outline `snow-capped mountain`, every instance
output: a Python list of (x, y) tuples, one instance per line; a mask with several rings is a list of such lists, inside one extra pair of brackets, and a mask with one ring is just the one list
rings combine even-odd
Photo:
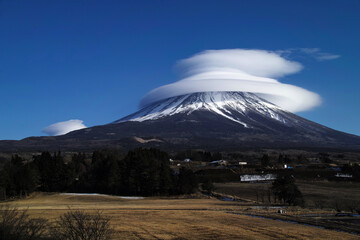
[(154, 120), (179, 114), (184, 114), (189, 115), (196, 111), (207, 111), (221, 116), (237, 123), (247, 128), (252, 128), (247, 123), (242, 121), (242, 119), (246, 118), (248, 112), (256, 112), (264, 116), (286, 124), (286, 119), (283, 115), (283, 110), (277, 106), (263, 99), (252, 93), (234, 92), (204, 92), (202, 93), (196, 93), (170, 98), (150, 105), (133, 114), (114, 122), (115, 123), (119, 123), (127, 121), (134, 121), (141, 122), (149, 120)]
[(166, 121), (172, 119), (171, 121), (174, 126), (185, 122), (189, 125), (198, 124), (197, 128), (206, 128), (208, 133), (212, 131), (212, 127), (221, 128), (226, 132), (230, 126), (232, 133), (249, 132), (267, 132), (271, 131), (273, 133), (287, 131), (297, 129), (307, 130), (320, 132), (326, 129), (320, 125), (314, 127), (312, 122), (303, 119), (261, 98), (254, 93), (240, 92), (204, 92), (200, 93), (195, 93), (169, 98), (152, 104), (132, 114), (114, 122), (111, 124), (118, 124), (126, 122), (144, 122), (149, 121), (153, 123)]
[(201, 92), (169, 98), (149, 105), (130, 115), (109, 124), (74, 131), (62, 136), (29, 138), (16, 142), (0, 142), (0, 148), (13, 149), (43, 149), (48, 150), (71, 149), (76, 150), (109, 147), (132, 148), (138, 146), (151, 146), (170, 149), (199, 148), (206, 149), (231, 150), (245, 148), (317, 148), (360, 149), (360, 137), (331, 129), (288, 112), (252, 93), (240, 92)]

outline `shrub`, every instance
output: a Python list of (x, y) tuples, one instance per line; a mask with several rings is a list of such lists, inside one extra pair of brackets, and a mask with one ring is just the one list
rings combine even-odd
[(20, 211), (16, 208), (8, 206), (0, 206), (0, 239), (13, 240), (33, 240), (31, 239), (37, 240), (42, 239), (46, 230), (47, 219), (38, 218), (30, 219), (25, 211)]
[(94, 214), (89, 214), (82, 211), (76, 210), (74, 211), (69, 211), (60, 217), (56, 222), (54, 227), (51, 232), (52, 239), (61, 240), (106, 240), (111, 239), (112, 233), (113, 235), (113, 230), (110, 225), (110, 218), (103, 216), (99, 210)]

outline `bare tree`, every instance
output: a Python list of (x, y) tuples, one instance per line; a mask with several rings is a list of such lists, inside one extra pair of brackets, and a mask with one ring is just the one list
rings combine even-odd
[(269, 204), (271, 204), (271, 193), (272, 193), (270, 188), (268, 186), (267, 192), (267, 196)]
[(359, 213), (360, 211), (360, 201), (356, 200), (353, 200), (347, 199), (342, 201), (344, 202), (344, 203), (346, 207), (350, 212), (355, 213)]
[(44, 235), (46, 231), (47, 220), (40, 218), (34, 218), (32, 219), (28, 216), (26, 211), (21, 211), (16, 208), (7, 205), (3, 206), (0, 206), (0, 238), (6, 240), (37, 240), (41, 239)]
[(103, 216), (101, 212), (97, 211), (93, 214), (85, 213), (84, 211), (76, 210), (71, 210), (66, 213), (60, 217), (60, 219), (56, 221), (55, 225), (51, 232), (52, 239), (63, 240), (106, 240), (111, 239), (112, 233), (113, 235), (113, 230), (110, 225), (110, 218)]
[(263, 204), (265, 201), (265, 191), (263, 187), (262, 187), (260, 192), (261, 196), (261, 200)]
[(324, 208), (326, 204), (325, 201), (321, 200), (318, 200), (314, 201), (314, 203), (315, 207), (319, 209), (323, 209)]

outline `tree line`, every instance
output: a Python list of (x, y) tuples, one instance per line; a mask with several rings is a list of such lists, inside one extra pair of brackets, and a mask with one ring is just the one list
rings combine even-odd
[(72, 156), (70, 161), (64, 161), (63, 155), (59, 152), (55, 153), (43, 152), (39, 155), (33, 156), (32, 161), (26, 161), (17, 155), (12, 156), (11, 160), (0, 170), (0, 197), (5, 198), (16, 196), (25, 196), (36, 190), (47, 192), (76, 192), (80, 193), (89, 192), (120, 195), (139, 195), (143, 196), (166, 195), (188, 194), (193, 192), (197, 188), (198, 184), (195, 174), (189, 169), (181, 168), (177, 171), (173, 171), (170, 167), (168, 153), (155, 149), (145, 149), (139, 148), (130, 151), (125, 155), (115, 150), (106, 150), (94, 151), (90, 157), (83, 153), (77, 153)]

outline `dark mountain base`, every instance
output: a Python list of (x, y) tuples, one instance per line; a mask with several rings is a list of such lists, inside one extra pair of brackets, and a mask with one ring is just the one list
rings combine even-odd
[(360, 137), (336, 131), (291, 114), (299, 123), (297, 127), (285, 125), (273, 120), (265, 119), (254, 114), (251, 118), (264, 125), (260, 127), (246, 128), (232, 121), (211, 113), (199, 111), (189, 115), (176, 115), (162, 119), (137, 122), (130, 121), (93, 127), (72, 132), (65, 135), (54, 137), (33, 137), (24, 139), (20, 141), (0, 141), (0, 151), (74, 151), (89, 151), (104, 148), (115, 148), (127, 150), (137, 147), (155, 147), (167, 150), (196, 149), (202, 149), (218, 151), (228, 151), (244, 149), (269, 148), (278, 149), (337, 149), (360, 150)]
[(65, 135), (54, 137), (37, 137), (27, 138), (20, 141), (0, 141), (0, 151), (82, 151), (103, 148), (112, 148), (129, 149), (140, 146), (160, 148), (166, 150), (193, 149), (201, 149), (221, 151), (228, 151), (241, 149), (268, 148), (315, 148), (348, 149), (360, 150), (360, 137), (331, 129), (303, 118), (284, 110), (252, 93), (232, 92), (204, 92), (175, 97), (151, 104), (135, 113), (110, 124), (83, 129), (71, 132)]

